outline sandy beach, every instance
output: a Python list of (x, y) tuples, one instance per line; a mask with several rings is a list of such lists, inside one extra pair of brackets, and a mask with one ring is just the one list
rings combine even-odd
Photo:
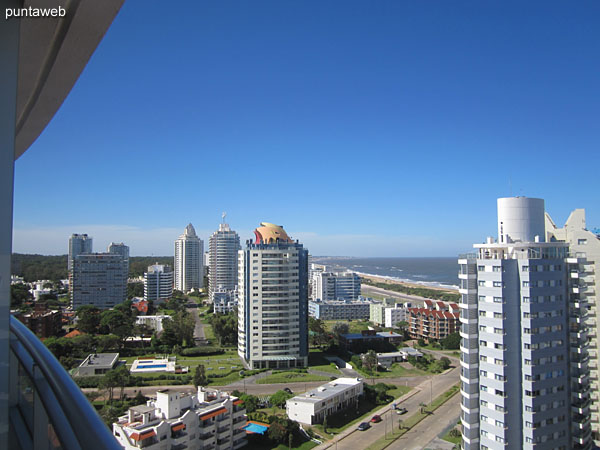
[(361, 278), (365, 279), (369, 279), (373, 281), (378, 283), (382, 283), (392, 285), (400, 285), (412, 288), (422, 288), (440, 291), (442, 292), (457, 293), (457, 289), (437, 287), (432, 286), (406, 282), (402, 281), (392, 280), (388, 278), (384, 277), (375, 276), (369, 275), (362, 275), (361, 273)]

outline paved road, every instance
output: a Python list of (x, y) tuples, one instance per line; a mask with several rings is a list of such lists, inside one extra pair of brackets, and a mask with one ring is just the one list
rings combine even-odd
[(457, 423), (460, 415), (460, 393), (456, 395), (435, 411), (432, 415), (421, 422), (415, 427), (391, 444), (387, 449), (392, 450), (420, 450), (429, 447), (429, 443), (437, 437), (441, 433), (449, 427)]
[[(398, 426), (398, 415), (391, 411), (391, 406), (388, 405), (373, 413), (379, 415), (385, 420), (376, 424), (372, 424), (372, 428), (364, 432), (356, 431), (355, 427), (346, 430), (332, 440), (315, 448), (322, 450), (329, 448), (335, 448), (341, 450), (351, 450), (367, 448), (371, 444), (385, 435), (387, 430)], [(401, 416), (403, 420), (419, 410), (421, 403), (430, 403), (431, 399), (441, 394), (457, 383), (459, 379), (459, 368), (456, 367), (443, 374), (432, 377), (424, 381), (422, 376), (421, 381), (416, 388), (416, 393), (400, 404), (408, 410), (407, 415)], [(418, 448), (424, 448), (425, 444), (433, 438), (431, 437), (423, 441)], [(434, 422), (431, 418), (427, 418), (420, 424)], [(437, 417), (443, 415), (439, 413), (431, 415)], [(443, 420), (444, 425), (447, 425), (448, 420)]]
[(411, 295), (401, 293), (369, 285), (363, 284), (361, 288), (361, 292), (363, 296), (368, 296), (373, 294), (381, 296), (396, 298), (406, 301), (416, 302), (420, 305), (423, 304), (424, 300), (427, 300), (427, 298)]
[(194, 339), (197, 341), (205, 341), (206, 339), (204, 331), (203, 325), (200, 320), (200, 318), (198, 314), (200, 310), (196, 307), (194, 308), (189, 308), (188, 310), (195, 320)]

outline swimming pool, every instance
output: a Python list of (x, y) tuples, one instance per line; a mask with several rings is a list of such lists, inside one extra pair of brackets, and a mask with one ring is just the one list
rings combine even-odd
[(264, 434), (268, 428), (267, 426), (251, 422), (244, 427), (242, 428), (244, 429), (248, 432), (260, 434)]
[(165, 368), (168, 366), (165, 364), (139, 364), (136, 366), (138, 370), (139, 369), (156, 368)]

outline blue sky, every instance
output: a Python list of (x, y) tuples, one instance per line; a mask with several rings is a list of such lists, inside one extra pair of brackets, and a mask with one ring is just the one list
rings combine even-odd
[(97, 251), (112, 240), (129, 243), (133, 255), (172, 255), (174, 241), (190, 220), (204, 239), (218, 225), (222, 211), (228, 211), (228, 222), (246, 239), (261, 220), (281, 224), (317, 255), (390, 256), (451, 256), (496, 233), (496, 198), (513, 194), (545, 198), (547, 210), (560, 225), (577, 206), (586, 208), (589, 228), (600, 227), (598, 143), (600, 139), (600, 2), (304, 1), (226, 1), (178, 2), (175, 8), (162, 1), (127, 1), (64, 104), (42, 135), (15, 164), (14, 250), (18, 252), (66, 254), (68, 236), (73, 232), (93, 234)]

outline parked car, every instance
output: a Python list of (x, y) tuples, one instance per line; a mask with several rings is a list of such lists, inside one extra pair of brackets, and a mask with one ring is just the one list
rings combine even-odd
[(379, 415), (374, 415), (371, 420), (371, 422), (376, 423), (381, 422), (382, 419), (381, 418)]
[(395, 410), (398, 415), (402, 415), (407, 413), (408, 412), (406, 408), (399, 408)]
[(357, 430), (361, 431), (365, 431), (370, 428), (370, 424), (367, 422), (361, 422), (357, 428)]

